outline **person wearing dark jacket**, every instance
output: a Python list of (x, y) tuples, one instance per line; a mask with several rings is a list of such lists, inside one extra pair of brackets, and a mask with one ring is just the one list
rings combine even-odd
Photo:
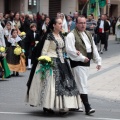
[[(96, 31), (95, 31), (97, 35), (98, 41), (98, 50), (102, 55), (103, 53), (103, 51), (106, 39), (106, 34), (109, 30), (110, 29), (109, 24), (105, 19), (105, 15), (101, 15), (101, 17), (99, 21), (97, 23)], [(101, 47), (100, 45), (101, 42)]]
[(42, 18), (38, 21), (37, 25), (37, 28), (41, 36), (42, 36), (42, 27), (44, 23), (46, 17), (43, 13), (41, 17)]
[(25, 42), (24, 40), (25, 48), (26, 56), (26, 60), (28, 60), (28, 69), (31, 69), (31, 62), (32, 56), (32, 52), (34, 48), (39, 41), (40, 36), (38, 31), (37, 33), (37, 25), (34, 23), (33, 22), (30, 26), (30, 30), (31, 29), (26, 35)]

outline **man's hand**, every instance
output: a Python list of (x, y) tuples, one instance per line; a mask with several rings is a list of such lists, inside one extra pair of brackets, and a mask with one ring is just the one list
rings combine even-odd
[(88, 58), (85, 58), (84, 63), (86, 63), (90, 60)]
[(77, 50), (77, 55), (79, 56), (80, 55), (80, 51)]
[(96, 67), (98, 71), (99, 70), (101, 69), (101, 65), (97, 65)]
[(90, 27), (91, 29), (95, 28), (95, 25), (91, 25)]

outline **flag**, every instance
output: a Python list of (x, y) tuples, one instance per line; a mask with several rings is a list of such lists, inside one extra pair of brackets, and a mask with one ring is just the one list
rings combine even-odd
[(87, 16), (91, 14), (90, 1), (87, 5)]
[(105, 0), (99, 0), (99, 5), (101, 8), (105, 6), (107, 1)]
[(91, 13), (93, 13), (96, 6), (96, 0), (89, 0), (89, 4)]
[[(99, 4), (99, 0), (90, 0), (87, 6), (87, 16), (91, 14), (93, 14), (95, 19), (99, 19), (98, 18), (100, 15), (100, 9)], [(94, 2), (94, 7), (90, 4), (92, 3), (93, 4)]]
[(100, 9), (99, 4), (99, 0), (96, 0), (96, 5), (94, 6), (96, 6), (93, 13), (94, 14), (94, 18), (97, 19), (98, 19), (98, 18), (100, 15)]

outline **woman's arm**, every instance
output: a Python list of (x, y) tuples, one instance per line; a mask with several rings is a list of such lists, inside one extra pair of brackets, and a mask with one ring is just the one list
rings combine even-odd
[(45, 42), (42, 50), (42, 54), (40, 55), (47, 55), (48, 49), (50, 45), (50, 40), (45, 40)]

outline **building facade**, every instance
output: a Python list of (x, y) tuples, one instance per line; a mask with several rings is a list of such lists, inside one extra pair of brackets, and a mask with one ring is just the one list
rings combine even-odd
[[(19, 11), (21, 13), (38, 13), (36, 12), (44, 13), (50, 16), (50, 17), (54, 17), (55, 16), (57, 12), (62, 12), (68, 15), (69, 14), (74, 15), (72, 14), (76, 11), (80, 11), (79, 12), (83, 11), (84, 15), (86, 11), (85, 11), (82, 9), (85, 4), (87, 0), (0, 0), (0, 12), (6, 13), (10, 11)], [(108, 13), (110, 17), (111, 16), (116, 16), (116, 17), (120, 16), (120, 0), (110, 0), (110, 4), (106, 5), (106, 6), (103, 10), (102, 8), (102, 13)]]
[(48, 15), (53, 16), (58, 12), (62, 12), (66, 14), (72, 14), (76, 11), (78, 10), (78, 0), (70, 0), (72, 1), (68, 0), (0, 0), (0, 12), (5, 13), (10, 12), (8, 11), (12, 11), (14, 12), (19, 11), (21, 13), (37, 13), (39, 11), (40, 13), (44, 13)]

